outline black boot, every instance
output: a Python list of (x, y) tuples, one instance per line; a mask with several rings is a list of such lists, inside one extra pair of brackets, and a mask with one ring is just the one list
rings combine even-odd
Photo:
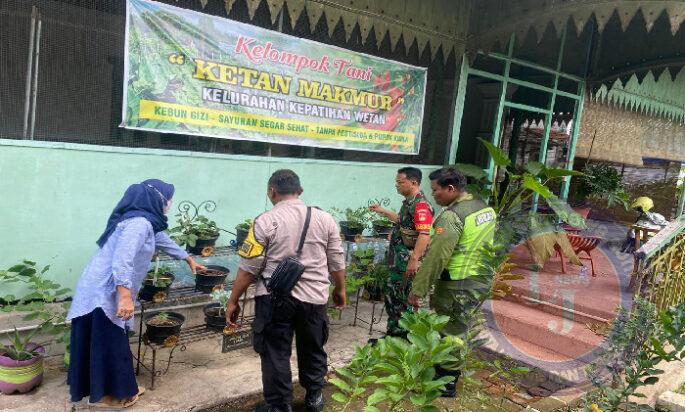
[(292, 412), (292, 409), (290, 405), (272, 405), (267, 403), (263, 403), (258, 405), (255, 409), (255, 412)]
[(305, 408), (307, 412), (324, 412), (324, 397), (322, 391), (318, 390), (319, 391), (307, 391), (305, 398)]
[(458, 380), (461, 374), (461, 370), (448, 370), (436, 365), (435, 369), (436, 373), (435, 380), (447, 376), (452, 376), (454, 377), (453, 381), (448, 382), (443, 390), (441, 390), (442, 394), (441, 397), (446, 397), (455, 398), (457, 395), (457, 388), (456, 388)]

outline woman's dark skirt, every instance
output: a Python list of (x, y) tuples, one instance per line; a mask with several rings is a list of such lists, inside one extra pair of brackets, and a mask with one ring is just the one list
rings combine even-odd
[(101, 308), (97, 308), (90, 313), (73, 319), (71, 329), (71, 337), (70, 362), (67, 381), (70, 387), (71, 402), (77, 402), (86, 396), (90, 396), (89, 401), (93, 403), (101, 400), (103, 396), (108, 395), (118, 399), (125, 399), (135, 396), (138, 392), (138, 388), (133, 367), (132, 356), (126, 331), (110, 321)]

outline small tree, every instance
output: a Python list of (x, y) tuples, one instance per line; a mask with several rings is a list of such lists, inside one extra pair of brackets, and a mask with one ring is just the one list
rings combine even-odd
[(580, 184), (578, 188), (578, 194), (581, 199), (588, 198), (606, 201), (608, 208), (618, 204), (627, 209), (630, 196), (625, 187), (622, 181), (622, 177), (618, 170), (606, 162), (599, 162), (586, 165), (584, 169), (584, 176), (579, 177)]

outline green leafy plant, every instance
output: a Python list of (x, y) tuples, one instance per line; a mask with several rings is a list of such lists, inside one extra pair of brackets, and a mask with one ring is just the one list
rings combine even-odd
[(364, 346), (356, 346), (355, 353), (351, 361), (347, 366), (336, 369), (336, 375), (340, 377), (330, 379), (329, 383), (335, 386), (339, 390), (332, 395), (332, 399), (341, 404), (342, 404), (342, 411), (350, 410), (354, 402), (365, 396), (368, 392), (368, 386), (374, 383), (378, 378), (373, 372), (374, 367), (378, 361), (378, 352), (370, 345)]
[(378, 226), (392, 228), (390, 227), (394, 227), (395, 223), (387, 217), (385, 215), (381, 215), (381, 216), (377, 218), (372, 221), (372, 224)]
[(0, 296), (0, 310), (7, 312), (17, 311), (27, 313), (23, 317), (23, 321), (35, 321), (38, 325), (37, 332), (52, 336), (56, 342), (69, 346), (70, 334), (70, 328), (66, 322), (66, 316), (71, 302), (63, 301), (69, 296), (70, 288), (64, 288), (58, 283), (46, 277), (50, 267), (46, 266), (39, 270), (35, 262), (25, 260), (5, 270), (0, 270), (0, 285), (18, 284), (22, 285), (28, 289), (28, 293), (19, 298), (13, 295)]
[(487, 201), (491, 204), (497, 214), (500, 225), (504, 222), (512, 224), (519, 221), (517, 214), (523, 210), (523, 206), (530, 201), (537, 195), (545, 201), (554, 211), (559, 219), (575, 227), (586, 228), (584, 219), (567, 204), (552, 192), (549, 186), (569, 176), (584, 176), (581, 172), (559, 168), (550, 168), (539, 162), (533, 161), (526, 163), (521, 171), (514, 169), (508, 156), (505, 152), (488, 141), (478, 138), (488, 151), (495, 165), (495, 172), (492, 176), (498, 176), (497, 169), (504, 169), (506, 184), (488, 180), (488, 176), (483, 169), (477, 166), (468, 164), (457, 164), (453, 166), (472, 179), (466, 190), (470, 193)]
[(390, 270), (387, 264), (383, 262), (377, 262), (379, 263), (374, 263), (368, 266), (367, 270), (367, 274), (371, 279), (370, 284), (377, 288), (383, 288), (386, 284), (390, 276)]
[[(459, 364), (460, 349), (464, 346), (464, 341), (457, 337), (449, 336), (442, 337), (440, 333), (449, 321), (449, 317), (437, 315), (424, 310), (413, 313), (405, 313), (400, 321), (400, 325), (408, 332), (407, 340), (395, 337), (387, 337), (379, 340), (375, 346), (357, 347), (354, 357), (349, 365), (336, 371), (338, 378), (329, 381), (340, 390), (333, 395), (333, 399), (343, 404), (343, 412), (353, 407), (355, 401), (365, 400), (364, 412), (378, 412), (382, 406), (387, 411), (399, 411), (409, 407), (424, 411), (440, 411), (433, 403), (438, 399), (444, 386), (455, 378), (451, 376), (436, 378), (435, 365)], [(370, 383), (377, 385), (372, 393), (369, 387)]]
[(357, 265), (363, 270), (369, 265), (373, 263), (375, 259), (375, 250), (372, 248), (368, 248), (364, 249), (359, 249), (352, 253), (352, 258), (353, 264)]
[(36, 347), (29, 349), (29, 344), (36, 333), (37, 329), (32, 330), (23, 338), (15, 326), (13, 336), (8, 334), (8, 338), (11, 343), (6, 345), (0, 343), (0, 353), (14, 360), (19, 361), (28, 360), (40, 356), (41, 354)]
[(349, 228), (367, 229), (372, 219), (372, 213), (367, 206), (363, 206), (356, 208), (348, 208), (344, 209), (334, 208), (331, 209), (332, 214), (337, 218), (339, 222), (346, 222)]
[(348, 296), (353, 296), (363, 286), (370, 296), (379, 294), (390, 275), (389, 268), (385, 262), (374, 263), (376, 253), (374, 249), (370, 248), (359, 249), (354, 252), (352, 256), (352, 262), (347, 268), (347, 273), (346, 288)]
[(212, 292), (210, 296), (214, 302), (218, 302), (220, 310), (219, 311), (220, 314), (224, 314), (231, 292), (226, 290), (222, 289), (218, 290)]
[(235, 229), (238, 230), (248, 231), (250, 228), (253, 222), (253, 220), (251, 219), (247, 219), (235, 226)]
[(605, 162), (589, 163), (584, 169), (584, 175), (579, 177), (579, 183), (577, 194), (580, 198), (588, 198), (606, 201), (608, 207), (612, 207), (615, 205), (621, 205), (627, 210), (630, 199), (630, 194), (623, 183), (621, 175), (617, 169)]
[(149, 282), (154, 286), (160, 288), (165, 288), (171, 285), (173, 281), (169, 275), (173, 275), (172, 271), (168, 266), (162, 265), (155, 269), (149, 270), (144, 281)]
[(599, 362), (587, 368), (592, 382), (599, 390), (600, 395), (595, 407), (603, 411), (654, 411), (652, 407), (635, 403), (631, 397), (642, 398), (646, 396), (638, 391), (643, 387), (655, 384), (659, 381), (659, 376), (665, 372), (658, 367), (659, 363), (685, 359), (685, 303), (657, 314), (655, 305), (641, 298), (636, 298), (632, 312), (621, 308), (611, 328), (609, 347)]
[(187, 245), (191, 247), (195, 247), (197, 240), (205, 240), (214, 239), (220, 235), (219, 229), (214, 221), (200, 214), (193, 217), (186, 211), (176, 214), (178, 226), (168, 229), (172, 239), (180, 245)]

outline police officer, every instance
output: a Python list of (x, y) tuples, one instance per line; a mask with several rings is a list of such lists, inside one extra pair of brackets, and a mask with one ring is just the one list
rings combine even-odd
[[(329, 214), (317, 208), (309, 208), (299, 197), (302, 192), (299, 178), (292, 170), (275, 171), (267, 184), (267, 194), (274, 207), (256, 218), (240, 251), (241, 261), (226, 311), (227, 324), (235, 327), (240, 309), (238, 301), (251, 283), (256, 283), (255, 302), (255, 318), (253, 324), (253, 347), (260, 356), (265, 404), (258, 406), (258, 412), (290, 412), (293, 397), (290, 361), (293, 337), (295, 334), (300, 385), (306, 389), (305, 404), (306, 412), (322, 412), (324, 407), (323, 389), (327, 370), (327, 355), (324, 349), (328, 336), (327, 305), (331, 280), (335, 283), (333, 299), (338, 309), (345, 306), (345, 266), (342, 243), (336, 222)], [(289, 296), (271, 296), (265, 287), (280, 262), (295, 255), (300, 241), (304, 241), (298, 260), (306, 268)], [(311, 217), (307, 226), (307, 214)]]
[[(478, 276), (483, 254), (483, 245), (493, 241), (496, 224), (496, 215), (494, 210), (485, 203), (466, 192), (466, 177), (454, 168), (443, 168), (430, 173), (432, 192), (435, 201), (444, 208), (435, 220), (427, 253), (415, 278), (408, 302), (415, 307), (419, 307), (420, 299), (427, 296), (434, 287), (430, 303), (438, 314), (449, 316), (450, 320), (444, 330), (444, 334), (467, 336), (475, 315), (481, 304), (489, 297), (491, 284)], [(436, 368), (436, 376), (455, 376), (455, 380), (446, 386), (443, 396), (456, 397), (456, 383), (460, 374), (457, 365), (442, 365)]]
[(406, 332), (400, 328), (399, 321), (403, 313), (410, 309), (407, 300), (408, 294), (411, 289), (411, 280), (415, 275), (418, 269), (420, 260), (423, 256), (428, 245), (433, 213), (433, 209), (426, 199), (420, 187), (422, 176), (421, 170), (413, 167), (406, 167), (398, 170), (395, 181), (396, 191), (405, 198), (398, 213), (383, 208), (378, 205), (371, 205), (370, 209), (375, 212), (384, 215), (395, 223), (390, 240), (388, 255), (388, 262), (390, 269), (390, 277), (384, 289), (385, 307), (388, 316), (387, 325), (387, 335), (396, 336), (405, 336)]

